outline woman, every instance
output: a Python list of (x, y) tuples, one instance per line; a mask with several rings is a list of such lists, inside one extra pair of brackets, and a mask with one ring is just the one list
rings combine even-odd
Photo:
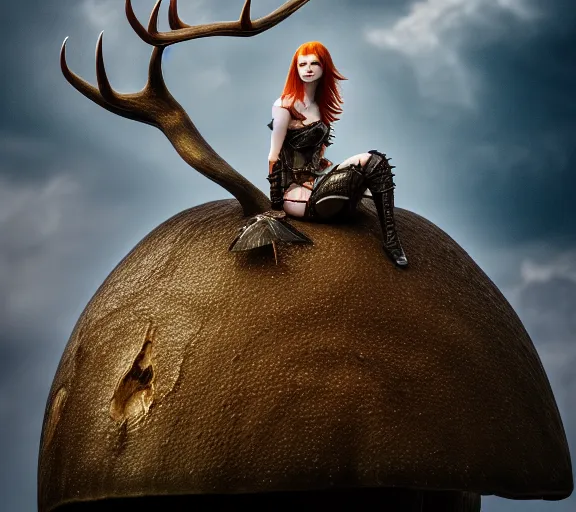
[[(312, 41), (300, 46), (293, 57), (283, 92), (272, 107), (273, 121), (268, 125), (272, 131), (269, 158), (269, 176), (271, 201), (273, 210), (283, 210), (291, 216), (315, 220), (325, 220), (352, 213), (365, 193), (374, 200), (384, 236), (383, 248), (396, 265), (405, 267), (408, 263), (396, 232), (393, 211), (393, 175), (386, 156), (374, 150), (352, 156), (330, 170), (331, 163), (323, 157), (325, 149), (330, 143), (331, 125), (342, 112), (341, 105), (343, 101), (339, 93), (337, 81), (346, 79), (336, 70), (328, 51), (320, 42)], [(296, 239), (299, 232), (290, 227), (291, 236), (277, 218), (281, 216), (264, 214), (251, 220), (232, 245), (234, 251), (251, 247), (244, 244), (234, 245), (248, 232), (247, 228), (254, 227), (261, 221), (272, 225), (272, 240), (303, 241), (308, 239)]]

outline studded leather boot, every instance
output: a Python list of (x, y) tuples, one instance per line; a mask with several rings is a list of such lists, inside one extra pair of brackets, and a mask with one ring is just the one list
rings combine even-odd
[(364, 169), (366, 182), (374, 200), (384, 239), (383, 246), (384, 250), (396, 265), (403, 268), (409, 264), (401, 244), (396, 229), (394, 215), (394, 190), (395, 186), (393, 179), (392, 167), (389, 163), (386, 155), (374, 150), (368, 151), (372, 155), (368, 161)]

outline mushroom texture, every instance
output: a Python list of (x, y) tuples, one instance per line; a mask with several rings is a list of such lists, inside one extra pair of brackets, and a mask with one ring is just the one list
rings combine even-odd
[(571, 464), (564, 431), (550, 386), (535, 349), (516, 314), (488, 277), (452, 239), (421, 216), (398, 209), (398, 225), (413, 263), (408, 272), (393, 268), (382, 255), (377, 236), (379, 227), (375, 212), (363, 205), (356, 221), (341, 225), (296, 224), (316, 241), (314, 246), (283, 246), (278, 266), (266, 248), (239, 254), (226, 252), (224, 244), (244, 221), (238, 202), (231, 200), (206, 204), (183, 212), (152, 231), (113, 271), (85, 309), (68, 343), (50, 394), (42, 440), (39, 477), (40, 511), (54, 510), (64, 503), (79, 502), (74, 509), (84, 510), (85, 502), (96, 501), (89, 510), (110, 510), (112, 498), (155, 496), (155, 502), (179, 500), (240, 500), (288, 499), (311, 500), (344, 502), (341, 493), (346, 489), (358, 506), (362, 499), (405, 504), (420, 499), (464, 500), (467, 495), (493, 494), (516, 499), (563, 499), (572, 492)]
[[(154, 230), (112, 271), (83, 312), (66, 347), (48, 399), (40, 449), (38, 483), (40, 512), (63, 510), (135, 510), (150, 505), (195, 508), (248, 506), (355, 509), (376, 505), (384, 511), (478, 511), (483, 493), (515, 499), (564, 499), (573, 489), (570, 455), (558, 409), (537, 352), (516, 314), (495, 286), (456, 242), (434, 225), (412, 212), (396, 209), (398, 229), (411, 256), (411, 267), (400, 272), (384, 258), (378, 241), (379, 225), (371, 203), (364, 201), (355, 219), (345, 224), (323, 225), (294, 221), (294, 225), (314, 240), (314, 246), (284, 246), (277, 266), (267, 247), (236, 255), (226, 247), (248, 215), (264, 211), (269, 204), (265, 196), (227, 164), (207, 144), (161, 80), (160, 62), (163, 45), (207, 35), (207, 27), (187, 27), (179, 20), (175, 0), (170, 3), (171, 33), (157, 33), (158, 2), (147, 31), (136, 20), (127, 1), (127, 17), (141, 38), (154, 45), (148, 83), (141, 93), (121, 95), (111, 89), (104, 71), (101, 37), (97, 47), (97, 89), (68, 70), (63, 46), (61, 62), (65, 77), (81, 92), (109, 111), (159, 127), (187, 162), (231, 192), (237, 199), (205, 204), (180, 213)], [(209, 26), (211, 33), (240, 36), (257, 34), (288, 16), (307, 0), (291, 0), (268, 16), (251, 22), (247, 0), (239, 21)]]

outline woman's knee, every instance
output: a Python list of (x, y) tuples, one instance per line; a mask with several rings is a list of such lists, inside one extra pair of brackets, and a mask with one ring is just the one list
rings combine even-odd
[(366, 152), (367, 153), (362, 153), (360, 156), (360, 162), (359, 162), (362, 166), (366, 165), (368, 161), (371, 157), (372, 156), (371, 154)]
[(338, 167), (344, 167), (348, 165), (358, 165), (365, 166), (371, 156), (371, 153), (361, 153), (350, 157), (343, 161)]

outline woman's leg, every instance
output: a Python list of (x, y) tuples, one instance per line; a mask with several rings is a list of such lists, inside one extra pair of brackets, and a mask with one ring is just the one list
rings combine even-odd
[(359, 154), (349, 158), (330, 171), (316, 182), (314, 189), (308, 203), (306, 214), (313, 218), (327, 219), (344, 212), (354, 210), (367, 187), (370, 191), (376, 207), (384, 239), (383, 247), (391, 259), (399, 266), (406, 266), (408, 262), (401, 245), (396, 230), (394, 216), (394, 199), (393, 195), (394, 187), (392, 169), (385, 155), (374, 150), (367, 153)]
[(348, 158), (339, 164), (327, 173), (315, 181), (313, 194), (314, 198), (309, 204), (307, 215), (315, 218), (328, 219), (342, 213), (353, 211), (356, 207), (366, 189), (366, 185), (362, 185), (364, 180), (362, 169), (372, 156), (368, 153), (361, 153)]
[(370, 150), (371, 157), (364, 168), (366, 177), (366, 182), (372, 194), (380, 222), (384, 238), (383, 248), (394, 262), (399, 266), (406, 266), (408, 262), (397, 233), (395, 224), (394, 213), (394, 191), (395, 185), (393, 181), (393, 177), (392, 168), (385, 154), (380, 153), (375, 150)]
[(292, 184), (286, 191), (283, 197), (284, 198), (283, 209), (288, 214), (295, 217), (304, 217), (306, 211), (307, 203), (311, 195), (312, 190), (306, 187), (295, 184)]

